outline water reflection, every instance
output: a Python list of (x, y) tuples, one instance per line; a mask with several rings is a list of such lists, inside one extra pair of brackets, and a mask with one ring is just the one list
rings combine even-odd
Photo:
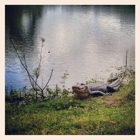
[[(50, 82), (50, 87), (61, 82), (61, 77), (66, 70), (68, 70), (69, 76), (66, 82), (67, 87), (70, 87), (74, 84), (78, 82), (83, 82), (92, 78), (96, 78), (96, 75), (105, 79), (109, 77), (110, 73), (115, 71), (112, 67), (117, 66), (122, 66), (124, 62), (123, 61), (126, 49), (127, 51), (128, 49), (129, 65), (135, 65), (135, 20), (134, 7), (124, 6), (64, 6), (60, 5), (56, 6), (6, 6), (6, 48), (5, 52), (6, 60), (6, 86), (10, 80), (15, 88), (19, 87), (23, 87), (28, 84), (29, 86), (27, 75), (24, 70), (20, 64), (18, 59), (12, 47), (10, 39), (13, 38), (18, 46), (17, 46), (20, 53), (23, 54), (26, 52), (27, 61), (30, 72), (37, 66), (38, 60), (38, 54), (41, 48), (41, 37), (45, 38), (45, 43), (43, 49), (43, 56), (41, 69), (40, 84), (42, 81), (42, 77), (44, 80), (50, 75), (50, 71), (53, 67), (54, 71), (52, 78)], [(11, 18), (11, 14), (13, 15)]]
[(29, 13), (26, 12), (28, 11), (24, 11), (24, 13), (23, 13), (21, 21), (23, 33), (24, 31), (26, 35), (29, 31), (31, 22), (30, 19)]

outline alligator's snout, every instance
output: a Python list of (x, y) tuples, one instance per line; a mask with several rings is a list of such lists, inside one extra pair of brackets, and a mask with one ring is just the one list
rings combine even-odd
[(88, 97), (89, 95), (89, 94), (86, 89), (88, 88), (84, 85), (77, 86), (76, 84), (76, 86), (72, 86), (72, 89), (75, 94), (75, 98), (78, 98), (83, 99)]
[(73, 90), (77, 88), (76, 86), (72, 86), (72, 88)]
[(72, 89), (74, 92), (85, 92), (86, 88), (86, 86), (83, 87), (73, 86)]
[(74, 90), (72, 91), (79, 90), (81, 89), (78, 87), (73, 86), (72, 88)]

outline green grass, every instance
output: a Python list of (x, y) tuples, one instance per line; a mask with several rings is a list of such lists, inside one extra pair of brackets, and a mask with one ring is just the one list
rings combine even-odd
[(11, 106), (7, 104), (5, 106), (5, 134), (8, 135), (134, 135), (135, 133), (135, 84), (132, 82), (127, 85), (123, 84), (119, 91), (111, 95), (104, 96), (100, 97), (90, 97), (86, 99), (82, 100), (78, 100), (71, 97), (67, 97), (60, 99), (56, 99), (48, 101), (41, 101), (30, 105), (22, 106)]

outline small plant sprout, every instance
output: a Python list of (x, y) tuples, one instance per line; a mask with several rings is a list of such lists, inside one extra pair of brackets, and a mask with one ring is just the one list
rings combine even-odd
[(45, 38), (41, 38), (42, 43), (46, 42), (45, 41)]
[(40, 64), (38, 67), (33, 70), (33, 74), (34, 74), (36, 78), (38, 78), (40, 74), (40, 66), (41, 68)]
[(65, 72), (63, 75), (62, 77), (61, 75), (62, 80), (61, 84), (63, 84), (63, 88), (65, 89), (65, 80), (66, 80), (68, 75), (69, 75), (66, 69)]

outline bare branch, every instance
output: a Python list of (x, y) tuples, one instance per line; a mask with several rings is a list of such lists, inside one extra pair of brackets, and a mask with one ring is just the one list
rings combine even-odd
[(35, 83), (38, 87), (39, 88), (42, 90), (42, 88), (38, 85), (34, 79), (30, 74), (26, 66), (27, 66), (27, 65), (23, 63), (16, 48), (12, 39), (12, 43), (18, 57), (22, 65), (26, 71), (28, 75)]
[[(21, 64), (24, 68), (26, 71), (28, 75), (28, 77), (30, 81), (32, 87), (35, 92), (36, 90), (36, 101), (37, 99), (37, 95), (40, 95), (41, 95), (43, 100), (44, 100), (44, 91), (43, 93), (44, 90), (47, 86), (50, 81), (50, 80), (52, 76), (53, 70), (52, 68), (50, 76), (45, 86), (41, 88), (37, 83), (38, 78), (40, 74), (41, 63), (42, 59), (42, 53), (43, 43), (45, 40), (46, 39), (42, 39), (42, 45), (40, 55), (38, 66), (34, 71), (33, 71), (36, 78), (32, 77), (28, 69), (28, 66), (27, 66), (25, 54), (24, 53), (23, 60), (22, 60), (20, 55), (19, 54), (17, 49), (14, 44), (13, 40), (12, 39), (13, 48), (14, 48), (17, 55), (19, 59)], [(41, 94), (38, 93), (37, 91), (37, 87), (41, 90)]]
[[(35, 90), (33, 81), (31, 79), (30, 75), (28, 75), (32, 88)], [(24, 59), (26, 70), (27, 68), (27, 66), (25, 54), (23, 58), (24, 58)], [(27, 74), (28, 74), (28, 73), (27, 72)]]
[(52, 76), (53, 70), (52, 68), (50, 76), (48, 80), (48, 81), (43, 89), (44, 90), (47, 86)]

